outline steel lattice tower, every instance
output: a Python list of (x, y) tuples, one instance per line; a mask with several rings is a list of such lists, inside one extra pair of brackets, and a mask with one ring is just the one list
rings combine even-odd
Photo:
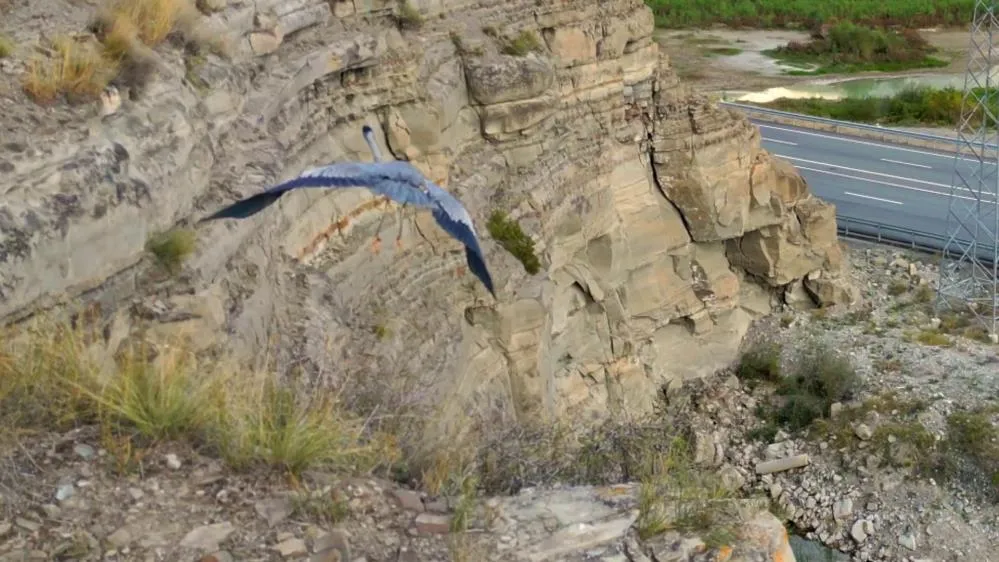
[(938, 315), (942, 307), (972, 312), (989, 332), (991, 338), (995, 338), (999, 327), (999, 284), (996, 279), (999, 259), (999, 143), (999, 131), (995, 114), (999, 104), (999, 91), (993, 63), (999, 56), (999, 0), (977, 0), (970, 32), (969, 59), (965, 77), (961, 116), (957, 128), (957, 140), (947, 220), (947, 238), (940, 261), (940, 278), (935, 306)]

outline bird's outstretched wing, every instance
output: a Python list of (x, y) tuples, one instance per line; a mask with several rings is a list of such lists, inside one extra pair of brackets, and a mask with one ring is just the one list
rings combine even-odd
[(288, 191), (298, 188), (338, 188), (365, 187), (379, 195), (385, 196), (401, 204), (406, 204), (426, 208), (433, 204), (423, 189), (424, 177), (413, 165), (403, 161), (388, 161), (368, 163), (346, 162), (311, 168), (303, 172), (298, 176), (259, 193), (236, 202), (203, 219), (201, 222), (224, 218), (246, 218), (259, 212), (275, 202)]
[(464, 206), (448, 192), (430, 182), (426, 182), (430, 199), (436, 203), (431, 209), (433, 216), (440, 227), (457, 240), (464, 244), (467, 264), (472, 272), (485, 286), (495, 299), (495, 294), (493, 282), (485, 262), (471, 218)]

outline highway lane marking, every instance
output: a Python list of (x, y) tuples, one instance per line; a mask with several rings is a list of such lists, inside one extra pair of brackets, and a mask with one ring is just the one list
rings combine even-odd
[[(901, 147), (894, 145), (851, 139), (842, 137), (811, 132), (794, 129), (783, 128), (770, 125), (756, 124), (758, 128), (768, 128), (800, 134), (813, 136), (857, 144), (872, 146), (894, 150), (939, 157), (946, 158), (953, 160), (955, 157), (954, 153), (941, 153), (924, 151)], [(975, 160), (961, 157), (962, 161), (974, 163), (979, 163), (979, 160)], [(990, 160), (989, 164), (994, 164)]]
[(921, 164), (901, 161), (883, 158), (879, 160), (886, 162), (903, 165), (913, 166), (916, 167), (928, 169), (932, 169), (932, 166)]
[(783, 144), (784, 144), (792, 146), (798, 146), (798, 143), (793, 142), (774, 139), (762, 139), (771, 142)]
[(867, 199), (888, 203), (899, 205), (903, 205), (903, 202), (866, 195), (851, 192), (847, 191), (842, 192), (846, 195)]
[[(939, 192), (910, 186), (907, 186), (890, 182), (857, 176), (853, 176), (825, 170), (803, 166), (796, 166), (797, 169), (812, 171), (846, 178), (859, 180), (877, 184), (885, 185), (934, 195), (946, 198), (951, 196), (948, 194)], [(970, 201), (978, 201), (974, 198), (955, 194), (954, 197)], [(985, 202), (992, 203), (995, 201), (988, 201), (983, 198)]]
[[(928, 185), (941, 188), (950, 189), (951, 185), (912, 178), (877, 172), (853, 168), (835, 164), (810, 160), (806, 159), (775, 154), (777, 156), (791, 160), (795, 160), (815, 165), (827, 166), (844, 170), (890, 178), (896, 180), (906, 181)], [(960, 186), (959, 189), (967, 189)]]

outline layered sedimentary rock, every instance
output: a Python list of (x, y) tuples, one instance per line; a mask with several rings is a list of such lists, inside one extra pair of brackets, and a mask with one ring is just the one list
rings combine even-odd
[[(640, 0), (482, 2), (450, 0), (412, 3), (424, 17), (418, 30), (396, 25), (397, 2), (286, 0), (228, 6), (211, 17), (233, 39), (233, 61), (215, 58), (190, 70), (208, 87), (194, 88), (186, 78), (163, 76), (106, 118), (16, 134), (0, 148), (0, 229), (0, 317), (19, 319), (64, 297), (96, 303), (111, 323), (106, 333), (112, 348), (138, 331), (163, 337), (183, 330), (203, 348), (225, 346), (247, 357), (267, 352), (284, 368), (303, 368), (326, 383), (374, 379), (399, 400), (449, 407), (439, 417), (445, 425), (468, 413), (493, 419), (600, 418), (615, 410), (645, 410), (661, 385), (706, 374), (730, 362), (752, 318), (770, 310), (773, 294), (807, 276), (819, 299), (850, 298), (836, 281), (841, 261), (832, 206), (812, 196), (793, 168), (761, 151), (759, 133), (748, 121), (684, 89), (653, 39), (652, 14)], [(495, 302), (465, 270), (463, 249), (436, 226), (428, 213), (407, 211), (401, 224), (391, 208), (382, 225), (383, 251), (370, 254), (370, 239), (386, 210), (365, 190), (295, 192), (253, 219), (196, 225), (200, 245), (177, 278), (154, 268), (144, 248), (149, 233), (192, 221), (227, 202), (326, 161), (371, 159), (359, 131), (367, 122), (394, 157), (408, 160), (464, 201), (475, 221), (499, 292)], [(507, 212), (535, 242), (542, 270), (532, 275), (491, 237), (484, 225), (495, 210)], [(525, 31), (539, 39), (537, 50), (521, 48)], [(181, 54), (163, 52), (167, 66), (181, 68)], [(390, 244), (401, 228), (401, 247)]]

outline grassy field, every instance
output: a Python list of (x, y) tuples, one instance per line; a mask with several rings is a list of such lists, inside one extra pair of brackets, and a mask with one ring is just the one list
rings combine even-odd
[(645, 0), (654, 12), (657, 26), (667, 28), (696, 27), (718, 23), (749, 27), (807, 27), (835, 19), (846, 20), (861, 24), (878, 25), (899, 25), (907, 27), (926, 27), (940, 25), (965, 25), (971, 18), (974, 4), (971, 0), (712, 0)]
[(859, 26), (846, 21), (830, 27), (826, 35), (806, 42), (791, 42), (779, 48), (765, 51), (766, 54), (786, 63), (804, 68), (803, 70), (787, 72), (796, 75), (811, 75), (868, 71), (898, 71), (916, 68), (946, 67), (949, 62), (931, 56), (936, 50), (917, 32), (906, 30), (900, 32)]
[[(758, 105), (793, 112), (840, 120), (890, 125), (911, 126), (919, 125), (952, 127), (958, 123), (961, 115), (962, 92), (954, 88), (941, 89), (917, 88), (902, 92), (892, 97), (880, 98), (873, 97), (837, 100), (826, 100), (818, 98), (806, 99), (794, 99), (782, 98), (772, 102)], [(991, 112), (999, 115), (999, 102), (994, 102)], [(978, 119), (982, 118), (984, 114), (979, 114)]]

